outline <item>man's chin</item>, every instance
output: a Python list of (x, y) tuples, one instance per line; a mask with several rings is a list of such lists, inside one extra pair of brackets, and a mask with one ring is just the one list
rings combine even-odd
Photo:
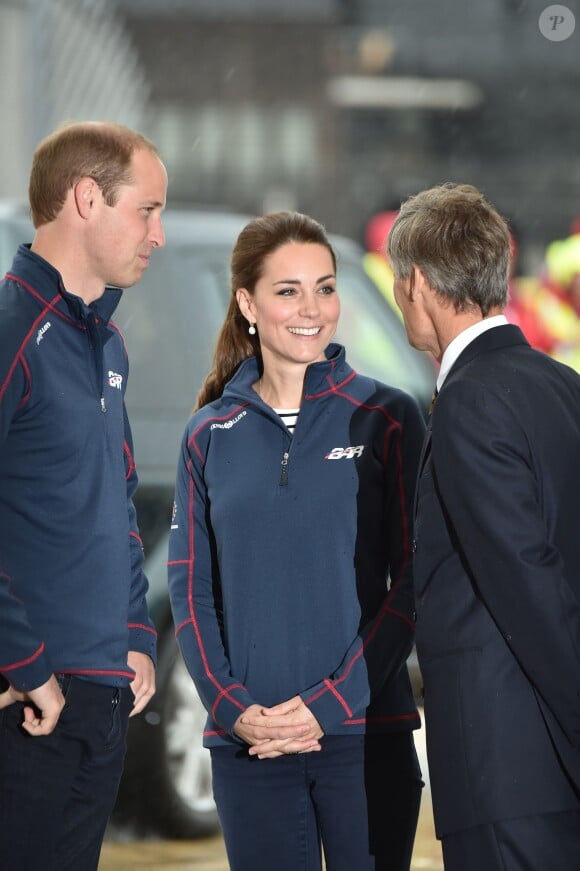
[(117, 281), (111, 283), (113, 286), (123, 290), (132, 287), (140, 281), (147, 267), (144, 265), (133, 270), (132, 274), (124, 276)]

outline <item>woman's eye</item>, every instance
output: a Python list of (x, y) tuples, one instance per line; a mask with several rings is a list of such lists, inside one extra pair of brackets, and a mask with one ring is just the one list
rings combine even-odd
[(292, 287), (288, 287), (286, 288), (282, 288), (282, 289), (278, 291), (278, 295), (283, 296), (290, 296), (294, 294), (296, 290)]
[(336, 290), (335, 286), (329, 285), (325, 285), (319, 289), (319, 292), (323, 294), (324, 295), (329, 295), (333, 294)]

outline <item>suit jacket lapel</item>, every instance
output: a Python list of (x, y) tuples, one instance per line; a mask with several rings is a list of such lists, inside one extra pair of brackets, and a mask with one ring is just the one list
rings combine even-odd
[[(529, 345), (520, 328), (514, 325), (508, 324), (489, 329), (474, 339), (462, 352), (452, 366), (441, 389), (443, 391), (448, 380), (456, 376), (460, 369), (480, 354), (505, 347), (521, 344)], [(414, 500), (414, 518), (417, 514), (418, 495), (419, 489), (418, 484), (429, 456), (431, 443), (433, 415), (430, 415), (419, 461), (417, 483)]]
[(424, 467), (429, 455), (431, 442), (432, 424), (432, 417), (430, 415), (425, 434), (420, 457), (418, 467), (418, 471), (417, 480), (415, 488), (413, 515), (415, 519), (417, 515), (419, 484)]

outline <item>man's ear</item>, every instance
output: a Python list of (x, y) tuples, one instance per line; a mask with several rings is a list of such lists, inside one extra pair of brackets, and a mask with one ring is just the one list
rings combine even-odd
[(417, 275), (417, 267), (413, 266), (410, 273), (409, 278), (409, 283), (407, 293), (408, 298), (410, 302), (414, 302), (415, 298), (415, 291)]
[(426, 289), (430, 289), (430, 286), (424, 274), (418, 266), (414, 265), (410, 277), (410, 292), (415, 294), (420, 293), (424, 293)]
[(74, 187), (74, 199), (77, 211), (82, 218), (87, 219), (91, 212), (98, 190), (95, 180), (89, 177), (84, 177), (77, 182)]

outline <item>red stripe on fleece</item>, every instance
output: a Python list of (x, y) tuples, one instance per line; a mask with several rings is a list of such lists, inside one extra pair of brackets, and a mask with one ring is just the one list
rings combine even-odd
[(136, 470), (136, 468), (133, 456), (127, 441), (125, 439), (124, 444), (124, 452), (128, 462), (128, 468), (126, 474), (126, 479), (127, 481)]
[(328, 389), (315, 394), (304, 395), (306, 400), (317, 399), (332, 394), (336, 394), (341, 395), (345, 398), (352, 399), (346, 395), (340, 393), (341, 388), (345, 387), (348, 383), (356, 377), (357, 373), (353, 370), (350, 375), (341, 382), (335, 385), (331, 380), (332, 370), (326, 377), (326, 379), (330, 385)]
[(63, 298), (59, 292), (48, 304), (46, 301), (33, 287), (21, 278), (7, 272), (5, 278), (13, 281), (19, 284), (28, 292), (44, 305), (54, 314), (68, 323), (73, 325), (79, 329), (83, 330), (87, 329), (83, 325), (78, 323), (73, 319), (61, 312), (55, 307), (57, 302)]
[(30, 397), (31, 392), (32, 388), (32, 378), (29, 366), (24, 356), (21, 356), (21, 364), (25, 372), (28, 384), (28, 387), (19, 404), (18, 405), (19, 409), (23, 407), (26, 403)]
[(341, 725), (356, 725), (374, 723), (385, 723), (401, 721), (412, 721), (416, 720), (420, 722), (420, 717), (418, 712), (389, 716), (385, 716), (365, 718), (347, 720), (343, 721)]
[(128, 629), (138, 629), (149, 632), (155, 636), (157, 636), (157, 631), (153, 628), (149, 626), (144, 624), (134, 623), (128, 623)]
[(352, 711), (348, 705), (345, 699), (338, 693), (333, 684), (333, 682), (326, 678), (324, 682), (329, 691), (333, 693), (339, 702), (343, 707), (349, 717), (352, 717)]
[(200, 431), (204, 429), (213, 422), (223, 422), (233, 417), (242, 409), (248, 406), (250, 404), (246, 402), (239, 405), (231, 412), (223, 416), (217, 416), (210, 418), (202, 423), (191, 435), (188, 441), (188, 447), (193, 447), (201, 463), (203, 464), (204, 460), (201, 452), (197, 444), (197, 437)]
[[(223, 688), (211, 670), (204, 645), (195, 611), (193, 592), (194, 584), (194, 569), (195, 561), (194, 538), (194, 524), (192, 519), (188, 531), (188, 560), (183, 562), (188, 565), (188, 578), (187, 582), (188, 594), (189, 619), (181, 623), (176, 631), (176, 635), (187, 625), (191, 624), (193, 629), (204, 668), (205, 674), (218, 691), (220, 701), (223, 696), (243, 711), (245, 707), (228, 692), (233, 688)], [(188, 463), (189, 479), (189, 493), (188, 498), (189, 506), (188, 517), (194, 518), (194, 485), (191, 473), (192, 463), (191, 459)]]
[(111, 328), (118, 334), (121, 340), (125, 352), (125, 356), (128, 357), (128, 354), (124, 335), (116, 323), (109, 319), (108, 326)]
[(33, 322), (29, 331), (26, 335), (11, 364), (4, 382), (0, 388), (0, 402), (4, 394), (17, 366), (20, 356), (36, 329), (40, 321), (46, 317), (48, 310), (52, 310), (50, 302)]
[(133, 672), (118, 670), (108, 670), (86, 669), (76, 669), (72, 670), (59, 670), (59, 673), (77, 675), (94, 675), (127, 677), (133, 680), (135, 676)]
[[(347, 664), (343, 675), (335, 681), (325, 680), (326, 689), (321, 688), (317, 693), (305, 700), (305, 703), (314, 701), (320, 697), (328, 690), (332, 691), (350, 717), (351, 713), (346, 702), (336, 689), (349, 675), (356, 662), (363, 654), (367, 646), (373, 639), (380, 627), (385, 617), (389, 613), (405, 622), (415, 631), (415, 627), (408, 617), (390, 608), (390, 603), (404, 576), (410, 554), (409, 525), (404, 496), (403, 471), (402, 457), (399, 440), (396, 451), (397, 463), (397, 482), (403, 530), (403, 560), (400, 577), (393, 583), (381, 610), (373, 622), (373, 626), (365, 638), (358, 650)], [(393, 430), (402, 431), (402, 426), (382, 406), (368, 405), (347, 394), (341, 392), (340, 388), (346, 384), (356, 373), (352, 375), (339, 385), (332, 385), (326, 394), (331, 393), (344, 399), (357, 407), (370, 411), (378, 411), (392, 425), (385, 437), (385, 448), (382, 463), (386, 462), (388, 444)]]
[[(244, 689), (243, 684), (239, 683), (235, 683), (223, 689), (218, 695), (212, 707), (211, 712), (212, 719), (216, 720), (215, 719), (215, 713), (218, 707), (221, 700), (225, 697), (229, 698), (229, 692), (234, 689), (239, 688)], [(235, 701), (234, 699), (230, 699), (231, 701)]]
[(43, 641), (36, 652), (28, 658), (13, 664), (5, 666), (0, 666), (0, 672), (8, 672), (19, 668), (27, 665), (35, 661), (44, 651), (45, 646)]

